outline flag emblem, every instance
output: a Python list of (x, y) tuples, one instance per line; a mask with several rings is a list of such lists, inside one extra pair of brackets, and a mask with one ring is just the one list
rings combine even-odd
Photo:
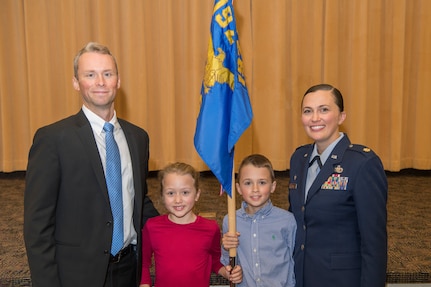
[(198, 153), (220, 182), (224, 191), (230, 196), (232, 191), (232, 176), (235, 144), (243, 133), (250, 126), (253, 115), (244, 75), (242, 58), (240, 50), (232, 0), (216, 0), (211, 21), (211, 33), (208, 48), (208, 52), (201, 92), (202, 100), (194, 138), (194, 144)]

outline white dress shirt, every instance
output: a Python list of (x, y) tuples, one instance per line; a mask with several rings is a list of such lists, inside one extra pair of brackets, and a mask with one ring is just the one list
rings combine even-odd
[[(123, 247), (127, 246), (131, 244), (137, 245), (137, 234), (133, 224), (133, 219), (134, 195), (135, 195), (133, 179), (133, 173), (130, 153), (124, 133), (117, 119), (115, 110), (114, 113), (114, 117), (108, 122), (114, 125), (114, 137), (119, 149), (121, 160), (122, 184), (124, 223), (124, 243)], [(105, 121), (86, 107), (83, 104), (82, 109), (84, 113), (89, 121), (92, 128), (99, 152), (103, 169), (106, 170), (106, 155), (105, 132), (103, 128)]]

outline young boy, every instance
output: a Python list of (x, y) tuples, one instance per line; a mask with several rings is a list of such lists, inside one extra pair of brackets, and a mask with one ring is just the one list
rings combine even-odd
[(245, 158), (239, 167), (238, 180), (236, 187), (243, 200), (241, 208), (236, 211), (237, 234), (226, 233), (228, 229), (228, 219), (226, 215), (223, 222), (223, 237), (222, 264), (228, 264), (229, 260), (228, 249), (237, 247), (237, 264), (242, 266), (243, 274), (243, 281), (236, 286), (245, 286), (249, 287), (266, 286), (295, 287), (293, 253), (296, 230), (296, 222), (292, 213), (272, 205), (269, 195), (275, 191), (276, 185), (274, 173), (271, 162), (264, 155), (254, 154)]
[(212, 271), (235, 283), (239, 283), (242, 279), (242, 272), (239, 265), (232, 270), (231, 266), (223, 266), (220, 261), (221, 248), (220, 243), (220, 229), (216, 221), (207, 219), (197, 215), (193, 211), (194, 204), (198, 201), (201, 192), (199, 188), (199, 173), (191, 166), (185, 163), (178, 162), (169, 165), (159, 172), (162, 198), (168, 213), (149, 219), (143, 229), (143, 241), (142, 251), (143, 255), (141, 287), (151, 287), (150, 269), (153, 254), (155, 263), (155, 287), (208, 287), (210, 282), (210, 275)]

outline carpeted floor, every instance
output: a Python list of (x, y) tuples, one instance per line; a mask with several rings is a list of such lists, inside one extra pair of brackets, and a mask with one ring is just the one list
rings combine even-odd
[[(431, 283), (431, 206), (431, 171), (405, 170), (398, 173), (387, 173), (389, 185), (388, 214), (388, 262), (387, 283)], [(0, 173), (0, 286), (31, 286), (30, 278), (22, 235), (23, 213), (24, 172), (16, 172), (12, 173)], [(219, 196), (219, 184), (209, 171), (201, 174), (202, 175), (201, 187), (203, 192), (199, 201), (196, 205), (196, 213), (214, 214), (219, 225), (227, 211), (227, 202), (226, 195)], [(288, 205), (287, 197), (288, 193), (288, 172), (277, 172), (277, 190), (272, 196), (273, 203), (277, 206), (287, 209)], [(165, 212), (159, 195), (159, 185), (153, 172), (148, 181), (150, 196), (160, 212)], [(227, 283), (216, 276), (212, 276), (212, 285), (222, 285)], [(236, 196), (238, 207), (241, 197)]]

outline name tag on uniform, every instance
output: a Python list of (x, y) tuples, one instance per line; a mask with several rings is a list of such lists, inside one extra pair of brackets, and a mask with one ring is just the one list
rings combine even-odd
[(289, 187), (287, 188), (292, 189), (297, 189), (297, 184), (295, 183), (289, 183)]

